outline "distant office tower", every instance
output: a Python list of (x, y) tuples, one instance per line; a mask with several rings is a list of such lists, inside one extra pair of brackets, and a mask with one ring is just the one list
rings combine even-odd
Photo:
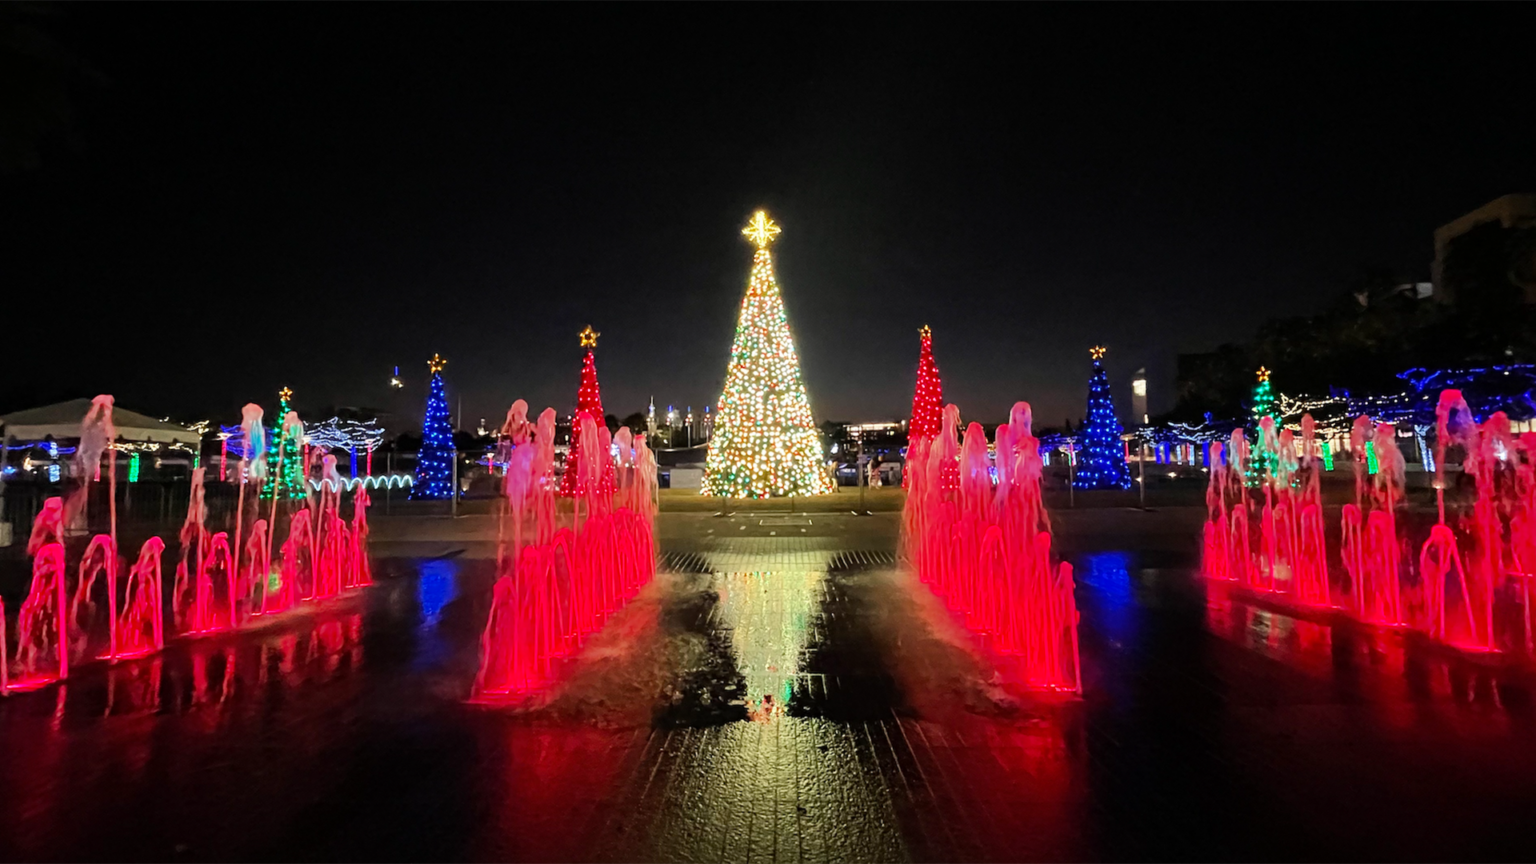
[(1132, 422), (1144, 425), (1150, 422), (1147, 407), (1147, 382), (1145, 368), (1140, 368), (1136, 372), (1132, 382)]

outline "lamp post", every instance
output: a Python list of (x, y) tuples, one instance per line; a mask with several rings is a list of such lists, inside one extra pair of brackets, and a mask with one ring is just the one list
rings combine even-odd
[(1069, 438), (1066, 443), (1069, 480), (1068, 488), (1069, 492), (1069, 508), (1075, 507), (1075, 448), (1073, 440)]
[(1145, 467), (1147, 452), (1145, 441), (1139, 441), (1139, 496), (1141, 509), (1146, 510), (1145, 499)]
[(860, 515), (866, 512), (865, 491), (864, 457), (863, 446), (863, 431), (861, 426), (858, 431), (858, 446), (856, 458), (856, 473), (859, 485), (860, 498), (859, 509)]

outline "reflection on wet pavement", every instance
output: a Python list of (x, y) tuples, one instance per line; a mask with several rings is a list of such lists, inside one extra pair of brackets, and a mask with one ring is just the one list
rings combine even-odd
[[(715, 555), (708, 551), (677, 562), (689, 587), (674, 591), (675, 604), (688, 612), (673, 619), (711, 646), (707, 658), (680, 673), (688, 688), (663, 712), (643, 745), (630, 744), (627, 766), (606, 790), (611, 806), (594, 824), (589, 845), (569, 850), (565, 857), (607, 860), (799, 860), (812, 861), (986, 860), (1083, 855), (1078, 819), (1083, 789), (1071, 787), (1067, 741), (1060, 727), (1037, 716), (964, 724), (935, 723), (914, 715), (900, 681), (923, 683), (929, 677), (892, 674), (885, 647), (902, 629), (923, 625), (906, 594), (933, 602), (927, 593), (893, 575), (890, 553), (843, 554), (814, 540), (741, 539)], [(943, 654), (955, 648), (914, 638), (917, 650)], [(917, 656), (909, 655), (945, 669), (946, 658)]]
[(663, 572), (572, 665), (567, 695), (543, 711), (490, 710), (465, 704), (493, 576), (488, 562), (381, 560), (375, 586), (363, 595), (229, 637), (177, 644), (160, 657), (84, 670), (65, 686), (0, 700), (0, 859), (770, 860), (775, 861), (1351, 858), (1528, 858), (1536, 742), (1530, 666), (1506, 659), (1472, 661), (1418, 639), (1323, 615), (1302, 617), (1194, 579), (1186, 565), (1119, 552), (1077, 556), (1086, 698), (1046, 701), (999, 681), (927, 592), (894, 569), (890, 550), (839, 550), (833, 538), (737, 538), (669, 549)]

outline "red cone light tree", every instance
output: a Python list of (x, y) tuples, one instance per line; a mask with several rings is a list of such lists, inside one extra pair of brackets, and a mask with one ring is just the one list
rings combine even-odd
[(582, 418), (583, 414), (590, 415), (596, 425), (604, 424), (604, 416), (595, 364), (593, 349), (600, 334), (588, 325), (579, 335), (581, 346), (588, 349), (584, 358), (576, 409), (560, 489), (562, 495), (570, 496), (575, 494), (579, 468)]
[(932, 438), (940, 432), (942, 422), (943, 400), (942, 382), (932, 352), (931, 328), (924, 326), (919, 331), (921, 339), (921, 351), (917, 378), (908, 430), (909, 439)]

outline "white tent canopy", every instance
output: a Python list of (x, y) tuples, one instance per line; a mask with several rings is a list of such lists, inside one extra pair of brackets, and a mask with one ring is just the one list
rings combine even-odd
[[(92, 404), (92, 400), (81, 398), (46, 406), (14, 412), (0, 417), (0, 424), (6, 437), (22, 441), (38, 441), (50, 436), (55, 440), (79, 438), (82, 421)], [(113, 419), (118, 438), (132, 442), (146, 442), (196, 444), (200, 439), (199, 434), (181, 425), (155, 419), (140, 413), (114, 406)]]

